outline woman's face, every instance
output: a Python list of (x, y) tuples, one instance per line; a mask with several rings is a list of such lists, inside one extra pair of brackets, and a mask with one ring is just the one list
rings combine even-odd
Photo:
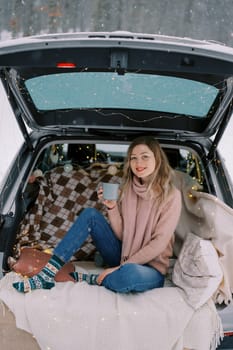
[(144, 180), (154, 172), (155, 168), (155, 158), (153, 153), (147, 145), (143, 144), (139, 144), (133, 148), (130, 158), (130, 166), (133, 173), (135, 175), (140, 178)]

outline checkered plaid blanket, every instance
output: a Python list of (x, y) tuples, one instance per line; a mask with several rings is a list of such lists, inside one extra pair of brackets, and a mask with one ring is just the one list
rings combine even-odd
[[(94, 207), (100, 210), (104, 210), (102, 204), (98, 202), (97, 193), (97, 187), (100, 182), (115, 182), (120, 183), (123, 172), (121, 165), (94, 165), (86, 169), (79, 169), (66, 172), (63, 167), (57, 167), (46, 173), (43, 178), (38, 179), (40, 185), (39, 194), (35, 203), (28, 213), (27, 213), (22, 222), (17, 237), (15, 249), (15, 259), (20, 255), (20, 251), (23, 246), (31, 246), (43, 250), (54, 248), (63, 237), (82, 210), (87, 207)], [(84, 260), (90, 258), (96, 250), (89, 235), (89, 237), (72, 259), (79, 260)]]

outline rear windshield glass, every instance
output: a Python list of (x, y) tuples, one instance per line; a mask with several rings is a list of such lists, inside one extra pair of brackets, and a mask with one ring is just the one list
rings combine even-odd
[(163, 76), (148, 74), (127, 73), (122, 76), (116, 73), (90, 72), (72, 72), (68, 73), (53, 74), (41, 76), (29, 79), (25, 83), (26, 87), (37, 110), (43, 111), (84, 108), (85, 109), (102, 108), (111, 109), (127, 109), (156, 111), (179, 114), (188, 115), (201, 118), (207, 115), (218, 93), (218, 89), (213, 86), (198, 82), (186, 79), (167, 76)]

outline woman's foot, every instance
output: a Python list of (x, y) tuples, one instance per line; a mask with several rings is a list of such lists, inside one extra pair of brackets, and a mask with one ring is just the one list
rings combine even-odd
[(97, 279), (99, 275), (97, 274), (86, 274), (77, 272), (74, 272), (70, 273), (71, 276), (75, 281), (80, 282), (85, 281), (89, 284), (91, 285), (95, 285), (98, 284), (97, 281)]
[(30, 278), (26, 278), (21, 282), (19, 282), (13, 283), (13, 286), (17, 291), (25, 293), (36, 289), (50, 289), (55, 286), (54, 278), (57, 273), (61, 268), (64, 264), (64, 263), (60, 258), (55, 255), (53, 255), (43, 269), (36, 275)]

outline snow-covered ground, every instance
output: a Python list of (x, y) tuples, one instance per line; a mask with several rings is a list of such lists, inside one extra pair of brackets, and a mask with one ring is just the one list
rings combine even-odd
[(225, 161), (226, 165), (227, 168), (230, 174), (233, 183), (233, 157), (232, 153), (233, 147), (233, 116), (232, 116), (227, 128), (219, 145), (219, 149)]

